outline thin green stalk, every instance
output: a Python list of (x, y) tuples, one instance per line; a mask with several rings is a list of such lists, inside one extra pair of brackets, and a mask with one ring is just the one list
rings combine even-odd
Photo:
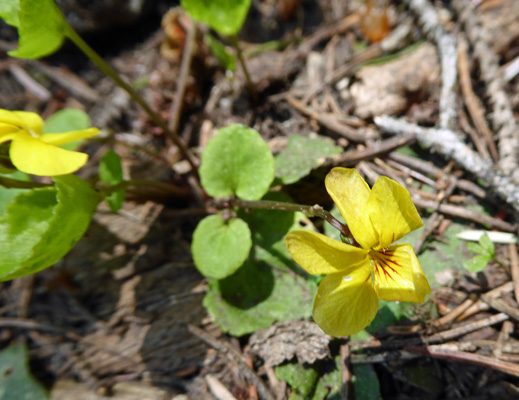
[(121, 189), (127, 189), (131, 187), (147, 187), (152, 188), (165, 193), (165, 194), (177, 197), (187, 197), (191, 194), (188, 190), (180, 188), (174, 185), (168, 183), (149, 180), (137, 179), (132, 179), (123, 181), (116, 185), (105, 187), (100, 188), (99, 190), (104, 196), (108, 196), (108, 195)]
[(51, 187), (54, 185), (50, 184), (47, 184), (35, 182), (25, 181), (21, 181), (14, 179), (2, 177), (0, 177), (0, 186), (6, 187), (6, 188), (29, 189), (39, 188), (46, 187)]
[(236, 51), (237, 57), (244, 72), (251, 97), (252, 101), (255, 106), (258, 104), (258, 95), (254, 84), (249, 73), (244, 57), (243, 53), (239, 45), (237, 35), (231, 36), (232, 43)]
[(67, 25), (66, 36), (95, 64), (119, 86), (125, 90), (135, 102), (137, 102), (150, 117), (156, 125), (158, 125), (180, 150), (184, 157), (190, 164), (194, 174), (198, 176), (196, 163), (193, 156), (181, 138), (169, 129), (166, 122), (154, 111), (150, 107), (147, 103), (137, 92), (133, 87), (122, 79), (112, 67), (108, 64), (77, 34), (73, 28)]
[(353, 239), (351, 232), (347, 226), (332, 216), (332, 214), (319, 205), (313, 205), (313, 206), (298, 204), (266, 200), (254, 201), (247, 201), (239, 199), (232, 199), (223, 203), (223, 206), (233, 207), (234, 206), (243, 208), (258, 209), (277, 210), (293, 212), (301, 212), (308, 217), (318, 217), (324, 219), (334, 227), (339, 230), (342, 235), (347, 238)]
[(168, 128), (175, 134), (177, 133), (182, 111), (182, 106), (184, 102), (185, 93), (188, 81), (195, 45), (197, 26), (195, 21), (191, 19), (191, 23), (187, 33), (180, 70), (177, 81), (177, 87), (175, 97), (172, 102), (169, 125)]

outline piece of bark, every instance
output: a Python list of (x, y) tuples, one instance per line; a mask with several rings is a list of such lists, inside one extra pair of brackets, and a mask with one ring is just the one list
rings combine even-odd
[(262, 358), (267, 366), (273, 366), (278, 365), (287, 360), (297, 357), (299, 363), (307, 363), (311, 364), (318, 360), (330, 356), (328, 345), (332, 338), (324, 333), (315, 323), (308, 321), (291, 321), (287, 322), (278, 323), (265, 330), (259, 331), (253, 334), (250, 339), (250, 349), (252, 353), (257, 355)]

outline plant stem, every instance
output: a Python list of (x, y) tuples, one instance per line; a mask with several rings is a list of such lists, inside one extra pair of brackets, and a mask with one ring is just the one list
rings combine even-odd
[(229, 207), (235, 206), (245, 208), (259, 209), (276, 210), (295, 212), (301, 212), (308, 217), (319, 217), (325, 220), (341, 232), (342, 235), (348, 238), (353, 238), (349, 228), (344, 224), (332, 216), (333, 215), (318, 204), (313, 205), (313, 206), (298, 204), (265, 200), (255, 201), (247, 201), (239, 199), (232, 199), (221, 204), (225, 207), (226, 205)]
[(184, 48), (180, 70), (177, 81), (177, 87), (174, 100), (173, 98), (170, 115), (169, 128), (175, 135), (177, 132), (179, 123), (187, 84), (194, 51), (197, 27), (196, 22), (191, 18), (191, 23), (188, 29), (187, 35)]
[(231, 37), (232, 43), (236, 51), (237, 57), (244, 72), (251, 98), (255, 107), (258, 103), (258, 95), (254, 84), (251, 78), (247, 67), (245, 61), (242, 50), (239, 45), (237, 35), (232, 35)]
[(150, 108), (148, 104), (137, 92), (133, 87), (122, 79), (119, 74), (80, 37), (71, 26), (67, 24), (67, 28), (65, 35), (95, 64), (119, 86), (125, 90), (135, 102), (137, 102), (150, 117), (156, 125), (160, 127), (179, 149), (191, 166), (194, 175), (198, 177), (197, 164), (193, 156), (181, 138), (168, 128), (167, 124), (162, 117)]
[(99, 188), (99, 190), (102, 194), (106, 196), (112, 193), (121, 189), (126, 189), (133, 186), (136, 187), (148, 187), (156, 189), (161, 192), (170, 195), (177, 197), (187, 197), (191, 194), (188, 190), (180, 188), (174, 185), (163, 182), (154, 181), (150, 180), (136, 179), (132, 179), (123, 181), (116, 185), (105, 187)]
[(29, 189), (39, 188), (46, 187), (51, 187), (54, 185), (50, 184), (47, 184), (35, 182), (25, 181), (21, 181), (14, 179), (2, 177), (0, 177), (0, 186), (6, 187), (6, 188)]

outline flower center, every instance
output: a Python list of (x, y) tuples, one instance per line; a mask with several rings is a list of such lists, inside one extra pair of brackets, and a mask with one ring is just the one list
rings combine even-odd
[(30, 128), (27, 128), (26, 132), (32, 137), (39, 140), (40, 136), (38, 132), (36, 132)]
[(373, 275), (375, 279), (379, 278), (385, 278), (386, 280), (390, 280), (395, 281), (395, 277), (400, 274), (400, 272), (403, 266), (400, 261), (399, 257), (395, 256), (395, 249), (390, 248), (379, 251), (371, 249), (369, 252), (369, 255), (371, 259), (371, 263)]

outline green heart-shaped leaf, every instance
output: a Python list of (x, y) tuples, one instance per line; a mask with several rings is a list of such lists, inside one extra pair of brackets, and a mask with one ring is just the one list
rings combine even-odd
[(246, 222), (238, 218), (225, 222), (221, 215), (213, 215), (205, 218), (199, 223), (193, 234), (192, 249), (193, 257), (196, 266), (201, 273), (205, 276), (220, 279), (224, 278), (234, 273), (244, 262), (248, 257), (252, 244), (250, 230)]
[(200, 174), (202, 186), (211, 197), (226, 197), (234, 194), (243, 200), (260, 200), (268, 190), (274, 178), (274, 159), (267, 144), (255, 130), (238, 124), (233, 124), (225, 128), (220, 129), (214, 138), (209, 141), (202, 155)]

